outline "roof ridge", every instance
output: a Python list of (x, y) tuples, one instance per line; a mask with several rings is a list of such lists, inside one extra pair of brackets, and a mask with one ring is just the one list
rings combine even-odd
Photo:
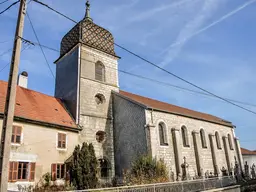
[(161, 101), (157, 99), (154, 99), (149, 97), (143, 96), (129, 92), (121, 90), (120, 91), (120, 92), (124, 92), (130, 94), (141, 97), (152, 100), (165, 104), (171, 105), (177, 107), (181, 108), (195, 112), (204, 114), (212, 116), (219, 119), (223, 121), (229, 122), (231, 121), (228, 121), (222, 118), (218, 117), (214, 115), (203, 112), (198, 111), (184, 107), (172, 104), (167, 102)]
[[(59, 100), (59, 98), (57, 98), (51, 95), (49, 95), (45, 93), (40, 92), (32, 89), (22, 87), (18, 85), (16, 86), (21, 89), (26, 91), (30, 91), (36, 93), (44, 95), (48, 97), (54, 98)], [(1, 82), (4, 83), (8, 84), (9, 83), (3, 80), (0, 80), (0, 84)]]
[[(17, 89), (16, 103), (15, 112), (15, 116), (24, 119), (31, 120), (39, 122), (45, 122), (45, 123), (67, 127), (77, 128), (76, 122), (75, 120), (66, 107), (63, 101), (59, 98), (52, 96), (36, 91), (18, 86)], [(0, 97), (0, 114), (4, 111), (5, 100), (8, 83), (0, 79), (0, 87), (3, 89), (0, 89), (0, 95), (3, 97)]]
[[(149, 107), (150, 109), (151, 107), (153, 108), (169, 112), (180, 113), (182, 116), (182, 114), (180, 111), (184, 110), (183, 115), (188, 115), (193, 118), (199, 118), (207, 121), (207, 117), (210, 122), (214, 121), (215, 123), (224, 124), (230, 126), (234, 126), (232, 123), (232, 122), (225, 120), (224, 119), (207, 113), (198, 111), (183, 107), (171, 104), (166, 102), (140, 95), (121, 90), (120, 89), (120, 94), (121, 94), (128, 97), (130, 96), (130, 98)], [(167, 108), (169, 107), (169, 109), (165, 109), (164, 110), (162, 105), (163, 105)], [(173, 107), (174, 109), (171, 109), (170, 111), (170, 107)], [(157, 103), (161, 106), (157, 106), (156, 108)], [(140, 101), (144, 99), (146, 101)], [(201, 117), (198, 116), (202, 115), (201, 116)], [(151, 102), (153, 103), (148, 103)], [(195, 114), (190, 114), (193, 113)]]

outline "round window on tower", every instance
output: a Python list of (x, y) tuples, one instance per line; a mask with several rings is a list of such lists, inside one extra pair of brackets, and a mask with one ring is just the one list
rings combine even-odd
[(98, 131), (96, 134), (96, 140), (100, 143), (104, 142), (106, 137), (106, 132), (102, 131)]
[(95, 100), (98, 105), (103, 104), (105, 102), (105, 98), (104, 95), (100, 94), (98, 94), (95, 96)]

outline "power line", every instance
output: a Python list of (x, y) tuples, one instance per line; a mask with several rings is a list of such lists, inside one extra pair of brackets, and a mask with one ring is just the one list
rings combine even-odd
[(7, 63), (0, 71), (0, 73), (7, 67), (10, 63)]
[[(37, 40), (37, 42), (35, 43), (33, 43), (33, 45), (37, 45), (39, 46), (42, 53), (44, 57), (45, 61), (46, 62), (49, 69), (52, 75), (54, 80), (56, 80), (55, 76), (52, 70), (48, 61), (45, 53), (42, 47), (43, 47), (40, 42), (34, 27), (29, 15), (28, 11), (27, 14), (29, 21), (31, 25), (31, 27), (35, 36)], [(26, 40), (23, 38), (21, 39), (27, 43), (31, 43), (31, 41)], [(60, 87), (59, 86), (56, 82), (56, 87)], [(59, 92), (63, 93), (62, 90), (62, 89), (60, 89), (61, 91)], [(53, 48), (52, 50), (54, 50)]]
[(46, 57), (45, 53), (41, 45), (38, 37), (32, 22), (30, 18), (28, 11), (27, 13), (27, 17), (29, 21), (34, 34), (37, 40), (37, 42), (43, 55), (49, 69), (54, 79), (55, 79), (55, 76)]
[(6, 54), (7, 54), (7, 53), (12, 51), (12, 48), (11, 48), (6, 51), (0, 54), (0, 57)]
[[(7, 63), (1, 70), (0, 68), (0, 73), (9, 65), (11, 64), (9, 63)], [(21, 51), (22, 52), (30, 47), (29, 44), (28, 46), (23, 48)]]
[(42, 2), (37, 0), (32, 0), (36, 2), (37, 2), (37, 3), (42, 5), (53, 11), (58, 14), (73, 22), (76, 23), (77, 23), (77, 22), (64, 14), (52, 8), (46, 4)]
[(1, 2), (0, 1), (0, 5), (5, 3), (6, 2), (10, 0), (6, 0)]
[[(209, 94), (202, 92), (187, 88), (176, 85), (161, 81), (151, 78), (143, 76), (126, 71), (119, 69), (113, 67), (105, 66), (106, 68), (110, 68), (110, 69), (118, 71), (127, 75), (129, 75), (138, 78), (146, 80), (159, 84), (170, 87), (179, 89), (180, 90), (189, 92), (205, 96), (213, 98), (215, 98), (215, 97)], [(245, 105), (247, 105), (252, 107), (256, 107), (256, 104), (253, 104), (242, 101), (234, 100), (235, 99), (224, 98), (226, 99), (233, 102)], [(45, 48), (59, 53), (59, 51), (58, 50), (45, 45), (40, 44), (40, 46), (44, 47)], [(23, 41), (29, 43), (33, 45), (38, 45), (39, 47), (39, 44), (35, 42), (22, 38)], [(80, 57), (79, 59), (89, 62), (93, 62)]]
[(11, 41), (12, 40), (8, 40), (0, 42), (0, 44), (6, 43)]
[[(132, 51), (131, 51), (124, 47), (114, 42), (113, 43), (114, 45), (127, 52), (134, 56), (151, 65), (157, 68), (182, 81), (202, 91), (207, 93), (212, 96), (224, 101), (230, 104), (246, 111), (252, 113), (256, 115), (256, 112), (234, 103), (233, 102), (219, 96), (197, 85), (175, 74), (161, 67), (145, 58)], [(49, 6), (37, 0), (32, 0), (44, 6), (58, 14), (73, 22), (77, 24), (78, 22), (63, 14)], [(102, 37), (106, 40), (109, 40), (104, 37)]]
[(7, 11), (8, 10), (13, 6), (19, 2), (21, 0), (19, 0), (13, 3), (5, 9), (4, 10), (0, 12), (0, 15)]

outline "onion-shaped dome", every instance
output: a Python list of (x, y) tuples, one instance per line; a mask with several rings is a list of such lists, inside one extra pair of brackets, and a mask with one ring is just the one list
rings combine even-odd
[(73, 27), (63, 38), (61, 42), (61, 47), (60, 56), (62, 56), (68, 52), (70, 50), (76, 45), (79, 43), (81, 43), (109, 54), (115, 56), (116, 56), (114, 49), (114, 39), (111, 33), (107, 30), (95, 24), (91, 18), (90, 17), (90, 5), (88, 1), (87, 0), (86, 7), (86, 13), (84, 19), (82, 20)]

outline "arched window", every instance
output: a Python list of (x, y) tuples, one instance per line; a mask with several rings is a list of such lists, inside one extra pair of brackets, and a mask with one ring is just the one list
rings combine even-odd
[(200, 130), (200, 134), (201, 140), (202, 148), (207, 148), (206, 140), (205, 133), (203, 129)]
[(182, 138), (183, 142), (183, 146), (185, 147), (189, 147), (189, 142), (187, 128), (184, 126), (182, 126), (181, 129)]
[(219, 149), (221, 149), (221, 143), (219, 135), (219, 134), (216, 130), (215, 135), (217, 147)]
[(105, 68), (102, 62), (98, 61), (97, 63), (96, 61), (95, 68), (95, 79), (99, 81), (103, 81), (104, 83), (105, 79)]
[(158, 126), (159, 134), (160, 145), (166, 146), (168, 145), (167, 136), (167, 132), (165, 124), (161, 122), (161, 124), (160, 122)]
[(101, 179), (102, 178), (108, 178), (109, 176), (110, 164), (104, 157), (103, 159), (99, 159), (99, 164), (100, 168), (99, 166), (100, 171), (99, 171)]
[(228, 134), (228, 139), (230, 150), (231, 150), (235, 149), (233, 148), (233, 144), (232, 139), (230, 134)]

